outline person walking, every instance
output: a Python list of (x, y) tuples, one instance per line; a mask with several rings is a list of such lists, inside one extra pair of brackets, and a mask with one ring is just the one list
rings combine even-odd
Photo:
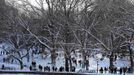
[(75, 66), (72, 66), (72, 72), (75, 72), (75, 68), (76, 70)]
[(131, 72), (131, 68), (129, 67), (127, 72), (130, 73)]
[(4, 64), (3, 64), (1, 69), (4, 70), (5, 70), (5, 68)]
[(99, 71), (101, 72), (99, 73), (103, 73), (103, 68), (101, 67)]
[(114, 68), (112, 67), (109, 68), (110, 73), (113, 73), (114, 72)]
[(29, 66), (30, 71), (32, 71), (32, 66), (30, 64), (30, 68)]
[(104, 70), (106, 74), (107, 72), (107, 68), (105, 66)]
[(121, 67), (119, 70), (120, 74), (122, 74), (122, 70), (123, 71)]
[(125, 67), (123, 67), (123, 74), (125, 75), (125, 74), (127, 70), (127, 68)]
[(38, 67), (40, 72), (41, 70), (42, 72), (42, 66), (40, 65)]

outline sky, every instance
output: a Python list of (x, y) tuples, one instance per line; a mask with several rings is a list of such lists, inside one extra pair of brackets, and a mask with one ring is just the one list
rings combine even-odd
[[(40, 2), (39, 1), (41, 0), (29, 0), (31, 3), (32, 4), (36, 6), (40, 6), (39, 5), (36, 1)], [(47, 8), (47, 4), (46, 4), (45, 0), (44, 1), (44, 8)]]
[[(37, 7), (40, 8), (39, 4), (37, 4), (41, 1), (44, 1), (44, 4), (43, 2), (44, 6), (44, 9), (47, 9), (47, 5), (45, 1), (47, 0), (28, 0), (32, 5)], [(6, 0), (9, 1), (17, 1), (20, 5), (21, 3), (21, 1), (27, 1), (25, 0)], [(19, 5), (16, 6), (19, 8), (21, 8), (21, 6)], [(130, 1), (134, 3), (134, 0), (128, 0)], [(20, 1), (20, 2), (19, 3), (19, 1)]]
[[(31, 4), (37, 7), (39, 7), (39, 4), (36, 2), (43, 1), (44, 1), (44, 8), (47, 8), (47, 5), (45, 1), (47, 0), (28, 0)], [(22, 4), (22, 1), (27, 1), (25, 0), (6, 0), (6, 1), (11, 3), (11, 4), (15, 2), (15, 3)]]

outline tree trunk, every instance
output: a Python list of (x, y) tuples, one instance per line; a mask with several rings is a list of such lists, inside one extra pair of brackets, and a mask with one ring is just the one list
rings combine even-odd
[(129, 49), (130, 61), (130, 72), (133, 73), (133, 69), (134, 65), (133, 62), (134, 64), (133, 59), (133, 53), (131, 48), (130, 47), (129, 45)]
[(82, 53), (83, 61), (82, 65), (83, 64), (82, 68), (85, 68), (85, 66), (87, 71), (86, 61), (86, 57), (85, 52), (82, 48)]
[(70, 71), (72, 71), (72, 67), (71, 56), (69, 58), (70, 67)]
[(56, 61), (55, 63), (56, 56), (55, 55), (55, 51), (54, 48), (51, 52), (51, 62), (52, 66), (55, 66)]
[(20, 64), (20, 68), (21, 70), (25, 67), (23, 67), (23, 62), (20, 60), (18, 60)]
[(65, 57), (65, 71), (68, 72), (69, 72), (69, 59), (67, 55), (67, 53), (68, 55), (67, 50), (64, 55)]
[(20, 62), (20, 68), (21, 70), (25, 67), (23, 67), (23, 62)]
[(113, 56), (113, 51), (110, 56), (110, 68), (113, 68), (114, 67), (113, 63), (114, 59)]
[(41, 55), (42, 53), (42, 59), (44, 59), (44, 49), (45, 49), (43, 45), (41, 45), (42, 48), (41, 53), (42, 51)]
[(65, 57), (65, 71), (68, 72), (69, 72), (69, 64), (68, 59), (69, 58)]
[(28, 52), (27, 58), (27, 62), (31, 61), (30, 60), (30, 56)]

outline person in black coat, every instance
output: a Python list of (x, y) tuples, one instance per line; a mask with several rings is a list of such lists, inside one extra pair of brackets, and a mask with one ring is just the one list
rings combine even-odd
[(123, 67), (123, 73), (125, 74), (127, 71), (127, 67)]
[(123, 69), (121, 67), (119, 70), (120, 74), (122, 74)]
[(69, 67), (66, 67), (66, 72), (69, 72)]
[(114, 60), (116, 61), (117, 60), (117, 56), (116, 54)]
[(64, 67), (62, 65), (59, 69), (60, 72), (63, 72), (64, 71)]
[(59, 69), (59, 72), (62, 72), (62, 65)]
[(112, 67), (109, 68), (110, 73), (113, 73), (114, 72), (114, 68)]
[(107, 71), (107, 68), (105, 66), (104, 70), (106, 74)]
[(129, 74), (131, 72), (131, 68), (129, 66), (128, 71)]
[(75, 68), (76, 70), (75, 66), (72, 66), (72, 72), (75, 72)]
[(82, 60), (79, 60), (78, 62), (81, 67), (82, 65)]
[(74, 64), (77, 65), (77, 61), (78, 60), (74, 59)]
[(55, 67), (53, 65), (52, 70), (55, 71)]
[(41, 70), (42, 72), (42, 66), (40, 65), (38, 67), (40, 72)]
[(54, 70), (57, 71), (58, 68), (56, 66)]
[(64, 71), (64, 67), (62, 65), (62, 71)]
[(32, 66), (30, 64), (29, 70), (30, 68), (30, 72), (32, 70)]
[(4, 70), (5, 68), (4, 64), (3, 64), (1, 69)]
[(86, 70), (88, 70), (89, 64), (89, 60), (86, 60), (85, 64), (86, 66)]
[(101, 67), (99, 71), (101, 72), (99, 73), (103, 73), (103, 68)]
[(34, 66), (36, 66), (36, 62), (32, 62), (32, 66), (36, 67)]

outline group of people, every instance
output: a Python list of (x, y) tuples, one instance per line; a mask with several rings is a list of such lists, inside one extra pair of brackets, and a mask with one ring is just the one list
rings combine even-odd
[(81, 66), (82, 66), (82, 60), (78, 60), (78, 63), (76, 58), (71, 58), (73, 63), (77, 66), (77, 64)]
[(99, 73), (103, 73), (103, 72), (107, 73), (107, 72), (111, 73), (115, 73), (115, 75), (118, 71), (120, 74), (125, 73), (123, 74), (127, 73), (130, 73), (130, 68), (124, 67), (116, 68), (118, 67), (109, 68), (103, 67), (105, 68), (101, 67), (99, 71), (101, 72)]
[(72, 58), (73, 63), (77, 66), (77, 64), (82, 67), (85, 67), (88, 71), (89, 64), (89, 60), (85, 60), (84, 63), (82, 60), (78, 60), (78, 63), (77, 60), (74, 58)]
[[(33, 68), (32, 66), (29, 67), (30, 71), (38, 71), (36, 70), (41, 71), (45, 70), (43, 71), (45, 72), (50, 72), (51, 70), (55, 72), (58, 72), (56, 71), (61, 72), (65, 71), (65, 68), (62, 66), (58, 68), (53, 66), (51, 69), (50, 66), (44, 66), (44, 67), (40, 65), (39, 64), (38, 69)], [(76, 69), (73, 65), (72, 67), (72, 72), (75, 72), (75, 68)]]
[[(29, 68), (31, 72), (32, 71), (39, 71), (50, 72), (51, 71), (58, 72), (56, 71), (61, 72), (65, 71), (65, 68), (63, 66), (59, 67), (59, 68), (54, 66), (52, 67), (48, 66), (44, 66), (44, 67), (40, 65), (39, 64), (37, 68), (36, 63), (37, 62), (32, 62)], [(75, 72), (75, 68), (76, 70), (75, 66), (72, 66), (72, 72)]]

